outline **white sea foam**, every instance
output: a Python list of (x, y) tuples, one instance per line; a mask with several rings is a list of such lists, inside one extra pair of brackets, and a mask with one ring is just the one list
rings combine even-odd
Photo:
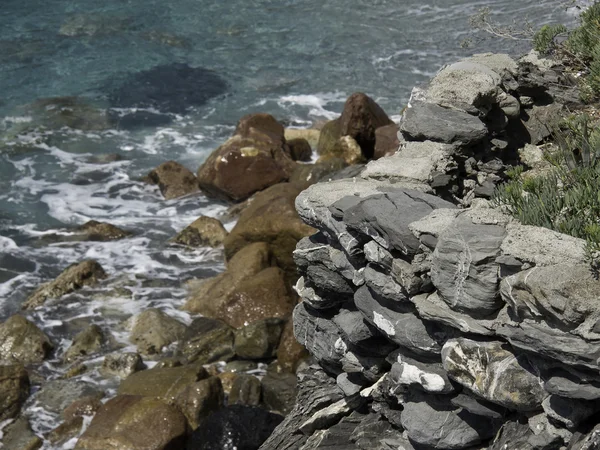
[(331, 103), (343, 103), (347, 97), (347, 93), (337, 92), (332, 92), (330, 93), (310, 94), (288, 95), (280, 97), (277, 102), (281, 106), (285, 106), (288, 104), (299, 106), (308, 107), (308, 114), (317, 117), (324, 117), (331, 120), (339, 116), (339, 112), (327, 109), (325, 106)]

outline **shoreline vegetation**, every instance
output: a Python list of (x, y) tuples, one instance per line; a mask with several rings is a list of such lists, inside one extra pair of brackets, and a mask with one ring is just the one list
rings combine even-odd
[[(286, 128), (270, 114), (258, 113), (242, 116), (231, 136), (194, 172), (175, 161), (166, 161), (144, 176), (144, 182), (157, 186), (166, 200), (205, 196), (231, 206), (219, 219), (202, 216), (172, 237), (166, 245), (222, 250), (225, 270), (215, 276), (186, 281), (187, 297), (182, 309), (194, 315), (190, 324), (157, 308), (147, 309), (118, 327), (134, 351), (124, 351), (109, 330), (91, 322), (80, 328), (68, 346), (61, 346), (25, 316), (45, 305), (67, 305), (93, 295), (131, 298), (130, 280), (108, 273), (92, 258), (64, 268), (58, 277), (36, 288), (22, 305), (22, 311), (0, 324), (0, 436), (6, 450), (50, 448), (155, 450), (282, 449), (446, 449), (589, 450), (600, 447), (599, 296), (600, 234), (600, 117), (597, 98), (600, 91), (600, 4), (593, 3), (581, 16), (581, 26), (569, 31), (560, 26), (545, 26), (532, 37), (536, 49), (517, 60), (505, 54), (478, 54), (445, 66), (425, 85), (416, 87), (398, 125), (369, 95), (358, 92), (347, 98), (341, 116), (309, 129)], [(43, 236), (39, 243), (128, 240), (132, 233), (108, 223), (90, 221), (79, 227)], [(41, 435), (33, 430), (27, 414), (48, 410), (61, 424)], [(59, 379), (47, 380), (43, 365), (51, 358), (61, 361), (66, 373)], [(108, 381), (87, 384), (91, 371)]]

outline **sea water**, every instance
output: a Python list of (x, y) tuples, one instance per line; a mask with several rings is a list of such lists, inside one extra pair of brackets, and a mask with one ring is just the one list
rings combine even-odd
[[(156, 187), (141, 183), (140, 178), (165, 160), (175, 160), (195, 171), (209, 154), (231, 134), (239, 117), (252, 112), (268, 112), (290, 127), (305, 127), (338, 116), (348, 95), (359, 90), (372, 96), (396, 121), (414, 86), (429, 79), (444, 64), (475, 52), (502, 51), (516, 55), (527, 50), (529, 43), (480, 37), (472, 48), (461, 48), (461, 42), (473, 35), (467, 19), (481, 8), (490, 7), (493, 20), (505, 25), (530, 20), (535, 27), (545, 23), (574, 23), (576, 10), (566, 10), (557, 0), (403, 0), (170, 0), (108, 0), (100, 2), (2, 0), (0, 10), (0, 321), (19, 311), (21, 302), (40, 284), (54, 278), (68, 265), (86, 259), (96, 259), (110, 276), (110, 284), (71, 296), (68, 302), (52, 302), (26, 315), (50, 336), (57, 346), (55, 356), (36, 370), (47, 379), (57, 378), (66, 370), (60, 359), (76, 332), (92, 322), (99, 325), (127, 350), (135, 350), (128, 341), (127, 319), (149, 307), (157, 307), (188, 324), (193, 318), (179, 309), (185, 298), (184, 280), (209, 277), (223, 270), (223, 256), (219, 249), (182, 249), (167, 245), (167, 240), (201, 215), (220, 217), (227, 206), (200, 195), (165, 201)], [(134, 233), (130, 238), (114, 242), (46, 243), (44, 236), (63, 232), (92, 219), (109, 222)], [(44, 433), (61, 422), (59, 416), (40, 409), (33, 396), (25, 408), (36, 432)], [(91, 362), (92, 370), (83, 378), (113, 394), (116, 384), (97, 375), (102, 355)], [(99, 156), (118, 153), (120, 160), (98, 164)], [(123, 297), (114, 292), (113, 285), (127, 286), (132, 295)]]

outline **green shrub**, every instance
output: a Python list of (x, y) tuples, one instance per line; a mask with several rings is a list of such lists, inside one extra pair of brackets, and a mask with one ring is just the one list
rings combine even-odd
[(535, 50), (539, 52), (544, 54), (548, 53), (556, 48), (555, 41), (556, 37), (567, 32), (566, 26), (560, 24), (558, 25), (545, 25), (540, 28), (535, 34), (533, 38), (533, 46)]

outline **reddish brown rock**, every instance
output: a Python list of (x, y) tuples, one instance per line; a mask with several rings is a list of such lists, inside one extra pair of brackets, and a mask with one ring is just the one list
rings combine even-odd
[(309, 355), (305, 347), (298, 343), (294, 336), (293, 329), (293, 321), (289, 320), (284, 328), (279, 344), (277, 352), (277, 359), (282, 370), (289, 372), (295, 372), (300, 362), (308, 357)]
[(157, 398), (128, 395), (118, 395), (106, 403), (97, 413), (87, 429), (79, 439), (75, 448), (79, 450), (104, 450), (108, 449), (131, 450), (178, 450), (185, 447), (186, 418), (176, 407), (172, 406)]
[(199, 186), (197, 178), (191, 171), (175, 161), (168, 161), (163, 163), (149, 173), (145, 179), (149, 183), (158, 185), (161, 192), (166, 200), (176, 198), (199, 191)]
[(242, 201), (256, 192), (288, 179), (296, 163), (286, 154), (290, 151), (285, 141), (283, 126), (279, 123), (270, 114), (252, 114), (243, 117), (239, 122), (234, 135), (213, 152), (199, 169), (197, 173), (201, 189), (208, 194), (226, 200), (236, 202)]
[(222, 244), (227, 235), (227, 231), (219, 220), (209, 217), (201, 216), (174, 237), (171, 242), (192, 247), (197, 247), (204, 246), (217, 247)]
[(312, 160), (312, 149), (309, 142), (303, 138), (297, 138), (286, 141), (289, 149), (289, 156), (295, 161), (301, 161), (306, 162)]
[(373, 159), (378, 159), (385, 156), (389, 156), (393, 154), (398, 150), (400, 143), (398, 136), (398, 125), (394, 123), (378, 128), (375, 131), (375, 145)]
[(375, 146), (375, 130), (380, 127), (393, 123), (379, 105), (369, 97), (362, 93), (354, 93), (347, 99), (341, 116), (333, 121), (328, 122), (321, 131), (317, 150), (320, 155), (332, 154), (336, 155), (340, 152), (338, 140), (343, 136), (351, 136), (359, 145), (365, 158), (369, 159), (373, 158)]

